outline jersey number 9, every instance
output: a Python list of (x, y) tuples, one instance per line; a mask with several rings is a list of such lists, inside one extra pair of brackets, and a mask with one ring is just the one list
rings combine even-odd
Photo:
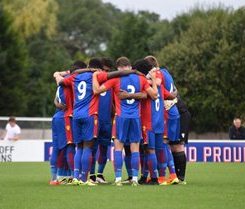
[(78, 99), (81, 100), (85, 97), (86, 93), (86, 82), (85, 81), (81, 81), (78, 85), (77, 90), (78, 88), (79, 96), (78, 94)]

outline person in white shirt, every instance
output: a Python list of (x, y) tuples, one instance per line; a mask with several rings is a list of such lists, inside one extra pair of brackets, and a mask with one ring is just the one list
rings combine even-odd
[(19, 126), (16, 124), (16, 120), (15, 117), (10, 117), (6, 126), (6, 134), (4, 138), (4, 140), (16, 141), (20, 139), (21, 130)]

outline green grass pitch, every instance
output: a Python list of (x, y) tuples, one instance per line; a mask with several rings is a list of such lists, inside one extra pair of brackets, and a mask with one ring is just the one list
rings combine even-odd
[[(111, 185), (100, 185), (96, 187), (72, 186), (67, 186), (63, 185), (57, 186), (50, 186), (48, 183), (50, 175), (48, 163), (0, 163), (0, 209), (90, 209), (94, 208), (105, 209), (178, 209), (245, 209), (245, 167), (244, 163), (188, 163), (187, 178), (188, 185), (156, 186), (143, 186), (133, 187), (129, 185), (118, 187)], [(108, 163), (105, 173), (108, 181), (113, 181), (113, 173), (111, 163)]]

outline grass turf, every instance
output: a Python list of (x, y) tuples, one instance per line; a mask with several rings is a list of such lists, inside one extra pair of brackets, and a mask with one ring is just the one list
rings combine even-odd
[[(144, 186), (134, 187), (127, 185), (120, 187), (109, 185), (100, 185), (96, 187), (68, 186), (63, 185), (57, 186), (51, 186), (48, 184), (49, 178), (49, 167), (48, 163), (0, 163), (0, 208), (3, 209), (78, 209), (92, 209), (96, 208), (117, 209), (134, 209), (138, 208), (145, 209), (210, 209), (229, 209), (233, 208), (238, 209), (245, 209), (244, 199), (245, 195), (245, 167), (244, 163), (196, 163), (188, 164), (187, 179), (188, 185), (156, 186)], [(114, 177), (111, 164), (108, 163), (105, 173), (106, 179), (112, 182)]]

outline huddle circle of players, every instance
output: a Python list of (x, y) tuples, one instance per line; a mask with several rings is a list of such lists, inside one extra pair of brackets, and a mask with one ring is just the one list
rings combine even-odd
[[(114, 71), (114, 62), (108, 58), (92, 58), (87, 66), (83, 61), (76, 61), (68, 71), (57, 72), (53, 75), (57, 83), (57, 89), (54, 102), (57, 109), (53, 117), (52, 126), (53, 151), (50, 160), (51, 177), (50, 185), (57, 185), (61, 184), (94, 186), (108, 183), (103, 174), (107, 161), (107, 153), (112, 139), (114, 143), (114, 168), (115, 178), (114, 185), (119, 186), (127, 183), (133, 186), (142, 185), (160, 185), (185, 184), (186, 156), (183, 148), (188, 139), (188, 135), (190, 119), (190, 114), (179, 96), (172, 77), (166, 68), (160, 68), (157, 59), (152, 56), (137, 60), (132, 66), (128, 58), (124, 57), (117, 58)], [(128, 176), (127, 180), (122, 180), (122, 169), (124, 161)], [(138, 180), (139, 171), (142, 176)], [(97, 161), (97, 172), (95, 169)]]

